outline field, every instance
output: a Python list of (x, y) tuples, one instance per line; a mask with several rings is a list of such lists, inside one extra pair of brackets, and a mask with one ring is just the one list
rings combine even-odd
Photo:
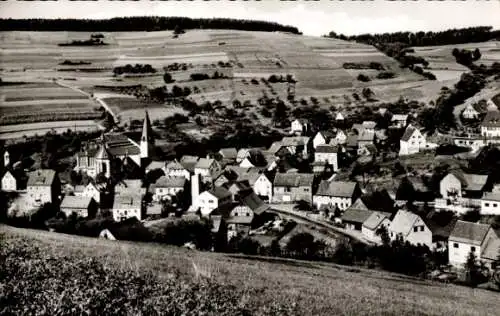
[[(3, 265), (8, 273), (0, 275), (0, 280), (8, 309), (19, 311), (24, 306), (29, 309), (41, 308), (48, 314), (54, 314), (55, 309), (81, 314), (83, 309), (93, 314), (148, 314), (261, 315), (496, 315), (500, 307), (497, 293), (451, 285), (438, 284), (388, 273), (328, 264), (269, 258), (257, 258), (201, 252), (152, 244), (117, 242), (0, 226), (0, 233), (5, 234), (5, 243), (0, 249), (0, 254), (6, 256)], [(92, 291), (99, 291), (99, 297), (94, 296)]]

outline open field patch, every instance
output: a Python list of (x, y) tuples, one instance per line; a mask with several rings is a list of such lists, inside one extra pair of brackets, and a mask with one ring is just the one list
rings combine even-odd
[(24, 136), (29, 137), (37, 135), (40, 136), (44, 135), (48, 132), (62, 133), (67, 131), (69, 129), (73, 131), (95, 131), (102, 128), (92, 120), (79, 120), (77, 121), (64, 121), (42, 122), (25, 124), (7, 125), (0, 125), (0, 139), (6, 140), (9, 139), (23, 138)]

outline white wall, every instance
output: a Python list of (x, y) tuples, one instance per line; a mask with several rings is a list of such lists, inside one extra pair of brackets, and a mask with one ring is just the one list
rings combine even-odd
[(480, 210), (481, 215), (500, 215), (500, 201), (496, 201), (484, 199), (482, 200), (481, 201), (481, 212)]
[(1, 187), (3, 191), (13, 191), (17, 190), (17, 182), (15, 178), (9, 173), (11, 172), (8, 172), (4, 174), (4, 175), (1, 182)]
[(253, 189), (256, 194), (262, 196), (267, 196), (270, 202), (271, 201), (272, 201), (273, 190), (273, 186), (272, 184), (265, 175), (260, 175), (258, 179), (254, 182)]
[(457, 189), (456, 190), (458, 194), (457, 196), (461, 197), (462, 196), (462, 192), (461, 183), (453, 174), (447, 174), (440, 182), (440, 193), (442, 197), (446, 199), (449, 198), (448, 190), (449, 191), (453, 189)]
[(313, 197), (313, 203), (318, 209), (323, 205), (329, 205), (336, 206), (341, 210), (345, 210), (352, 205), (352, 198), (336, 197), (320, 196), (316, 195), (314, 196)]
[(472, 247), (476, 248), (475, 249), (475, 254), (478, 259), (481, 253), (480, 246), (470, 244), (466, 243), (449, 240), (448, 245), (449, 263), (454, 266), (458, 268), (464, 268), (464, 265), (470, 252)]
[(113, 214), (113, 217), (115, 221), (120, 221), (123, 219), (121, 218), (126, 219), (130, 218), (135, 217), (139, 220), (141, 220), (141, 212), (140, 208), (128, 208), (126, 209), (114, 209), (112, 210)]

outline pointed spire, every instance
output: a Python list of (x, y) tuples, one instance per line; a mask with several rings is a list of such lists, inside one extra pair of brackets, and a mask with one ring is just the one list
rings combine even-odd
[(142, 134), (141, 138), (141, 142), (146, 142), (151, 143), (149, 142), (154, 142), (151, 124), (147, 109), (145, 109), (145, 118), (144, 120)]

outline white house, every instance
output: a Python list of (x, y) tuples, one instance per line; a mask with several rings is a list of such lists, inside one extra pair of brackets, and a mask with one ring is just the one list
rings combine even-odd
[(337, 151), (338, 151), (337, 147), (330, 145), (318, 145), (316, 148), (314, 156), (314, 162), (322, 162), (327, 163), (333, 166), (333, 171), (337, 171), (338, 169), (338, 162)]
[(320, 145), (324, 145), (329, 143), (330, 141), (334, 136), (332, 132), (328, 131), (320, 131), (314, 136), (313, 141), (313, 148), (315, 148)]
[(448, 246), (449, 263), (457, 268), (463, 268), (468, 256), (471, 251), (475, 253), (476, 258), (480, 259), (487, 243), (494, 237), (490, 231), (492, 231), (491, 225), (469, 222), (458, 220), (449, 237)]
[(480, 113), (474, 108), (473, 104), (469, 103), (465, 108), (462, 113), (462, 117), (465, 119), (470, 119), (468, 120), (476, 119), (479, 117)]
[(500, 135), (500, 111), (489, 111), (486, 115), (482, 123), (481, 124), (481, 135), (490, 138), (495, 137), (499, 137)]
[(169, 177), (163, 176), (158, 179), (154, 185), (154, 191), (153, 200), (158, 201), (162, 200), (168, 197), (174, 196), (178, 193), (184, 190), (186, 183), (186, 178), (182, 177)]
[(197, 176), (199, 174), (203, 179), (207, 181), (211, 181), (217, 177), (220, 174), (221, 170), (221, 165), (214, 159), (200, 158), (202, 159), (199, 159), (194, 168), (194, 172)]
[(473, 174), (465, 173), (460, 170), (453, 170), (445, 176), (440, 182), (440, 193), (443, 198), (448, 199), (453, 199), (464, 196), (474, 198), (481, 198), (482, 196), (488, 181), (488, 176), (486, 175)]
[(418, 129), (409, 124), (406, 129), (405, 132), (400, 140), (400, 147), (399, 156), (414, 154), (427, 149), (435, 148), (438, 145), (431, 143), (427, 143), (426, 138)]
[(480, 214), (483, 215), (500, 215), (500, 192), (495, 192), (493, 193), (487, 193), (482, 197), (481, 202), (481, 207)]
[(97, 212), (97, 204), (95, 200), (91, 197), (79, 196), (65, 196), (60, 205), (60, 210), (68, 217), (75, 213), (77, 216), (85, 218), (88, 217), (94, 217)]
[(398, 235), (402, 237), (404, 241), (407, 241), (412, 244), (417, 245), (427, 245), (431, 250), (433, 246), (432, 233), (428, 226), (426, 224), (421, 217), (416, 214), (403, 210), (399, 210), (392, 221), (389, 226), (389, 235), (391, 240), (395, 240)]
[(45, 203), (51, 203), (57, 201), (61, 190), (61, 186), (59, 178), (57, 174), (54, 170), (46, 169), (40, 169), (29, 173), (29, 176), (27, 186), (27, 196), (31, 203), (32, 207), (40, 206)]
[(190, 179), (190, 173), (182, 164), (175, 160), (167, 164), (164, 169), (165, 176), (170, 177), (183, 177), (188, 180)]
[(301, 119), (295, 119), (291, 124), (291, 133), (300, 134), (307, 132), (309, 123), (308, 122), (307, 120)]
[(18, 186), (17, 185), (17, 180), (9, 170), (7, 170), (4, 174), (1, 180), (1, 187), (2, 191), (16, 191)]
[(383, 226), (388, 229), (391, 222), (389, 218), (390, 218), (390, 214), (388, 213), (375, 211), (370, 214), (370, 216), (363, 222), (361, 231), (364, 236), (370, 241), (380, 243), (381, 241), (381, 236), (377, 235), (377, 230)]
[(268, 198), (268, 201), (272, 201), (273, 191), (273, 184), (265, 174), (257, 171), (250, 171), (245, 173), (238, 178), (241, 181), (247, 180), (249, 184), (252, 188), (255, 193), (259, 196), (264, 196)]
[(212, 211), (221, 206), (228, 204), (232, 202), (232, 196), (230, 192), (226, 189), (222, 187), (214, 187), (214, 188), (203, 192), (199, 195), (196, 201), (196, 208), (200, 210), (201, 215), (204, 217), (208, 217)]
[(345, 210), (351, 206), (356, 199), (360, 196), (361, 192), (360, 188), (356, 182), (338, 181), (334, 181), (322, 180), (315, 195), (313, 195), (313, 203), (318, 209), (324, 206), (333, 206), (338, 208), (341, 210)]
[(104, 187), (104, 185), (100, 184), (95, 184), (91, 182), (89, 182), (87, 186), (82, 186), (83, 188), (77, 185), (74, 192), (75, 196), (90, 197), (92, 198), (99, 204), (102, 198)]
[(335, 135), (335, 137), (331, 139), (329, 143), (330, 145), (334, 145), (345, 144), (347, 141), (347, 134), (343, 131), (339, 129), (338, 129)]
[(335, 120), (337, 121), (341, 121), (345, 120), (345, 116), (340, 112), (337, 112), (335, 116)]
[(135, 217), (139, 220), (143, 219), (142, 218), (142, 197), (139, 195), (128, 196), (124, 195), (117, 195), (115, 197), (112, 210), (113, 218), (116, 221), (122, 221), (129, 218)]
[(395, 128), (405, 128), (407, 124), (408, 116), (407, 114), (393, 114), (391, 118), (391, 126)]

